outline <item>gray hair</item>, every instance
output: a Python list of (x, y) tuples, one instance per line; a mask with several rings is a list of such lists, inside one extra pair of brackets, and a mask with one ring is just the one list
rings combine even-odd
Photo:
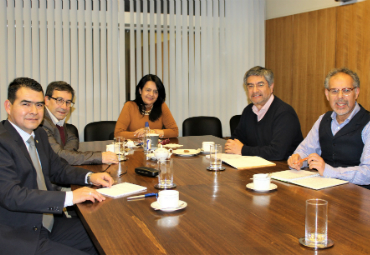
[(334, 76), (339, 73), (344, 73), (350, 76), (353, 80), (353, 84), (354, 88), (360, 88), (360, 81), (358, 75), (353, 71), (347, 68), (343, 67), (344, 68), (336, 68), (331, 70), (328, 74), (325, 79), (324, 85), (326, 89), (329, 89), (329, 80)]
[(269, 69), (260, 66), (256, 66), (248, 70), (244, 76), (244, 84), (247, 85), (247, 79), (251, 76), (263, 76), (266, 80), (268, 83), (269, 88), (274, 82), (274, 76), (273, 72)]

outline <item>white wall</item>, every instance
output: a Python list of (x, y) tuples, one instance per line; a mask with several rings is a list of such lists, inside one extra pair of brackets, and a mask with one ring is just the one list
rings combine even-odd
[[(343, 5), (343, 3), (332, 0), (266, 0), (266, 20), (295, 14), (307, 12), (322, 9)], [(350, 4), (358, 2), (365, 1), (366, 0), (353, 0), (344, 4)]]

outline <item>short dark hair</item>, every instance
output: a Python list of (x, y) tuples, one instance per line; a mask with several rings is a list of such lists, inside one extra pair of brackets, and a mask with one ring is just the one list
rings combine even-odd
[(29, 88), (33, 90), (38, 92), (42, 92), (44, 94), (42, 86), (36, 81), (33, 79), (25, 77), (18, 77), (20, 78), (16, 78), (9, 84), (8, 91), (8, 97), (7, 99), (13, 104), (16, 98), (16, 93), (20, 88), (24, 87)]
[(244, 84), (247, 85), (247, 81), (248, 77), (253, 76), (263, 76), (266, 80), (268, 83), (269, 88), (274, 82), (274, 75), (272, 71), (272, 70), (260, 66), (256, 66), (248, 70), (244, 76)]
[(341, 68), (336, 68), (331, 70), (326, 77), (324, 83), (325, 88), (328, 89), (329, 89), (329, 82), (332, 77), (339, 73), (344, 73), (350, 76), (353, 80), (353, 87), (356, 88), (360, 88), (360, 80), (357, 74), (353, 71), (347, 68), (343, 67)]
[(147, 74), (141, 79), (136, 87), (135, 96), (135, 100), (134, 100), (138, 106), (140, 111), (140, 113), (144, 114), (145, 110), (145, 106), (140, 93), (139, 89), (142, 90), (147, 82), (149, 81), (153, 81), (156, 85), (158, 92), (158, 97), (154, 104), (152, 110), (149, 115), (149, 120), (153, 122), (157, 120), (162, 114), (162, 104), (164, 103), (166, 96), (165, 88), (161, 80), (158, 76), (151, 74)]
[(61, 91), (66, 91), (72, 94), (72, 102), (74, 98), (74, 90), (71, 86), (71, 85), (66, 82), (62, 81), (55, 81), (48, 84), (46, 91), (45, 96), (52, 97), (54, 90)]

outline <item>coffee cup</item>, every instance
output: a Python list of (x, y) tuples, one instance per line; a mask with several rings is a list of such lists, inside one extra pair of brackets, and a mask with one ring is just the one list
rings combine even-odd
[(203, 152), (208, 153), (210, 152), (211, 146), (212, 145), (214, 145), (214, 142), (208, 141), (204, 141), (203, 143), (202, 141), (202, 146)]
[(164, 190), (158, 192), (158, 196), (157, 201), (161, 209), (162, 208), (174, 208), (178, 207), (179, 201), (179, 192), (175, 190)]
[[(158, 148), (158, 146), (159, 134), (153, 133), (151, 133), (147, 135), (146, 138), (145, 144), (147, 144), (147, 140), (150, 139), (151, 148), (149, 149), (154, 150)], [(145, 147), (146, 149), (146, 146)]]
[(253, 175), (253, 179), (254, 189), (257, 190), (269, 190), (270, 187), (270, 183), (271, 179), (269, 175), (270, 174), (255, 174)]

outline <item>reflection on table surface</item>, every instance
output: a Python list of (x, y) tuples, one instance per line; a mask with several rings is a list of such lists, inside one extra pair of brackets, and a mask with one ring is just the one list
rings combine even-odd
[[(353, 184), (348, 184), (317, 191), (278, 181), (271, 181), (278, 186), (277, 190), (265, 193), (257, 193), (245, 188), (253, 174), (280, 171), (288, 169), (286, 162), (276, 162), (276, 167), (261, 168), (248, 170), (237, 170), (226, 165), (226, 170), (222, 172), (212, 172), (205, 170), (209, 163), (203, 154), (192, 157), (181, 157), (173, 155), (174, 181), (180, 194), (180, 199), (188, 204), (186, 209), (169, 213), (153, 210), (149, 205), (155, 201), (155, 197), (132, 201), (123, 198), (113, 199), (109, 198), (101, 203), (84, 203), (77, 206), (84, 224), (101, 254), (107, 254), (311, 254), (316, 253), (300, 245), (297, 239), (304, 237), (305, 225), (305, 200), (313, 198), (319, 198), (327, 200), (329, 204), (328, 215), (328, 237), (334, 241), (334, 248), (319, 251), (320, 254), (370, 254), (368, 243), (370, 236), (370, 191)], [(156, 166), (156, 161), (145, 161), (143, 150), (139, 148), (134, 150), (122, 164), (127, 167), (128, 173), (120, 177), (117, 176), (118, 165), (113, 165), (107, 170), (117, 182), (131, 182), (148, 188), (147, 192), (158, 192), (154, 187), (158, 179), (136, 175), (134, 169), (145, 164)], [(200, 149), (203, 141), (212, 141), (224, 145), (225, 140), (210, 136), (184, 137), (172, 139), (172, 143), (182, 144), (184, 149)], [(86, 146), (91, 150), (112, 142), (113, 141), (89, 142)], [(88, 165), (83, 167), (95, 172), (103, 171), (108, 165)], [(92, 142), (97, 146), (92, 147)]]

